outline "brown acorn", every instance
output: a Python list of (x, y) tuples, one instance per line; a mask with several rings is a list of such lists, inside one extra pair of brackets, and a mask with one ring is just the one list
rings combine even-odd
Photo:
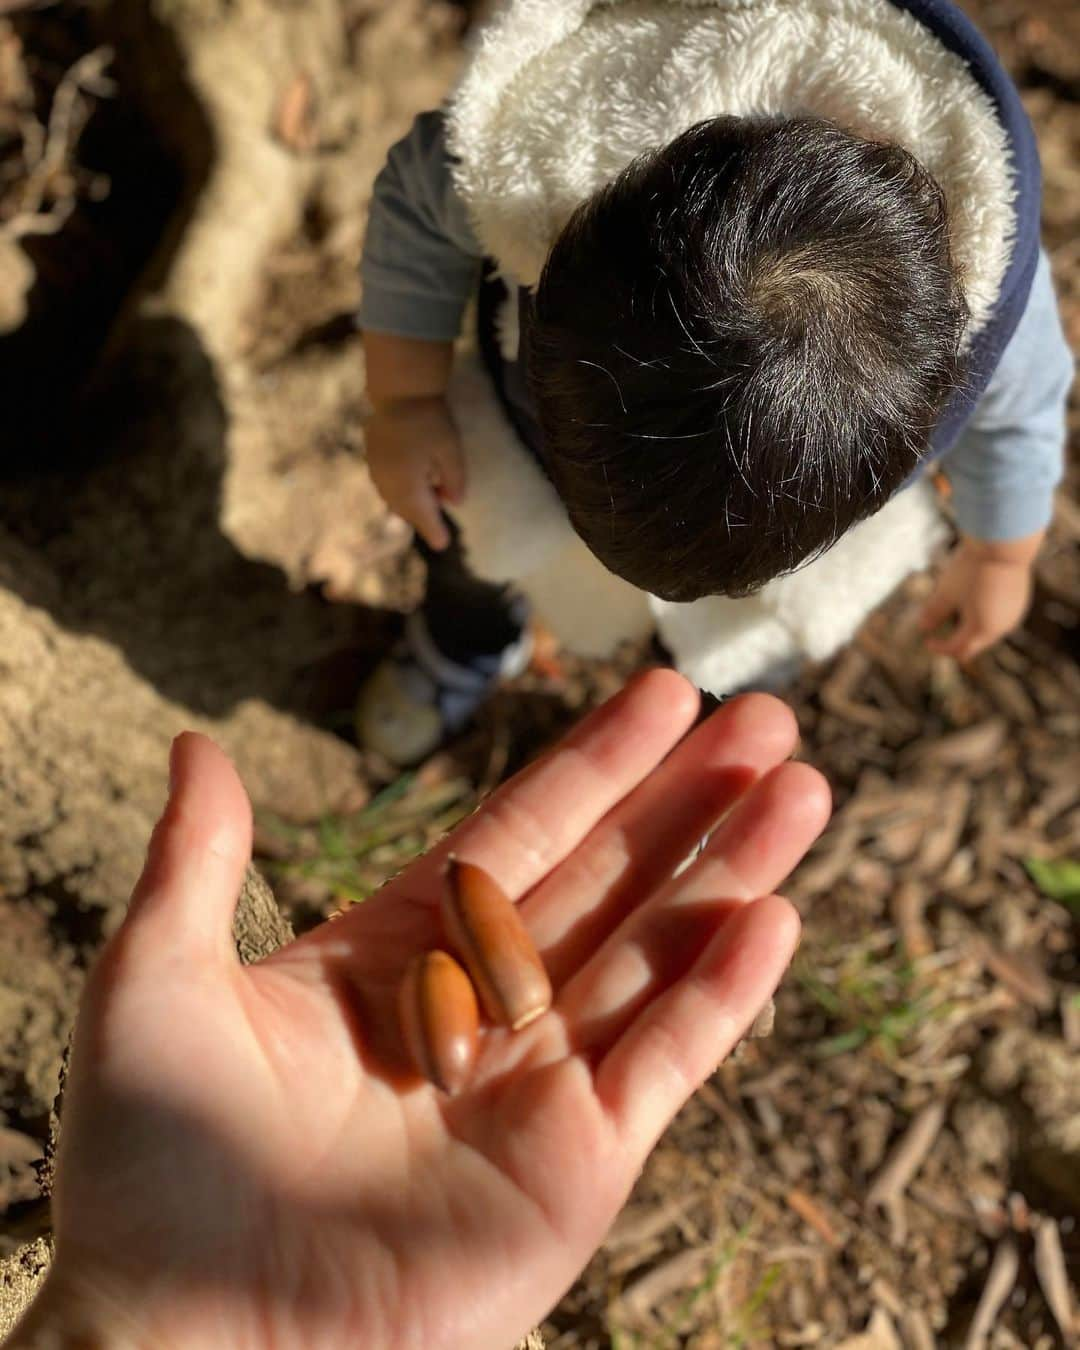
[(466, 973), (453, 957), (444, 951), (434, 950), (418, 955), (409, 965), (399, 991), (399, 1016), (403, 1039), (418, 1073), (448, 1095), (459, 1093), (470, 1078), (477, 1056), (479, 1015), (475, 991)]
[(552, 985), (516, 906), (488, 874), (480, 867), (451, 858), (447, 870), (447, 885), (442, 906), (445, 933), (472, 978), (485, 1011), (492, 1020), (518, 1031), (548, 1010), (552, 1003)]

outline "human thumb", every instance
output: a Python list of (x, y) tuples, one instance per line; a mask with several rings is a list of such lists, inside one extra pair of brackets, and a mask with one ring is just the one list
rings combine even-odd
[(143, 871), (133, 893), (124, 927), (155, 928), (158, 939), (172, 949), (183, 948), (202, 958), (234, 959), (231, 936), (234, 913), (252, 846), (252, 818), (249, 800), (232, 763), (208, 737), (188, 732), (175, 739), (170, 753), (169, 799), (151, 838)]

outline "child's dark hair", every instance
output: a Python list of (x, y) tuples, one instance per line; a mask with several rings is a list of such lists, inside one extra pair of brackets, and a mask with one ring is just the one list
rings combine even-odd
[(863, 141), (819, 119), (747, 120), (725, 117), (698, 124), (662, 149), (641, 157), (578, 209), (558, 238), (541, 277), (528, 330), (527, 361), (549, 470), (579, 534), (605, 566), (663, 599), (686, 601), (710, 594), (745, 595), (831, 546), (852, 524), (876, 511), (918, 466), (946, 398), (962, 376), (958, 350), (968, 312), (950, 253), (944, 195), (930, 174), (900, 146)]

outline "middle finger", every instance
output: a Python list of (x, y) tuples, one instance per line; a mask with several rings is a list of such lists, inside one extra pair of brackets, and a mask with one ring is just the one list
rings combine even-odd
[(555, 874), (541, 882), (522, 904), (523, 914), (556, 989), (569, 978), (639, 901), (663, 883), (739, 797), (762, 776), (792, 753), (798, 740), (798, 726), (790, 709), (774, 696), (750, 693), (725, 704), (673, 750), (664, 763), (594, 829)]
[(601, 1053), (629, 1024), (645, 1004), (682, 975), (737, 906), (774, 891), (793, 870), (827, 822), (830, 809), (829, 789), (820, 773), (808, 765), (796, 763), (775, 768), (745, 796), (719, 828), (701, 857), (623, 924), (560, 993), (557, 1005), (575, 1047)]

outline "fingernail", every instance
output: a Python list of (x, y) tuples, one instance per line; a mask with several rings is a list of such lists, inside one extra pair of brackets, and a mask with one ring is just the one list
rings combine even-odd
[(477, 866), (451, 858), (447, 869), (442, 916), (447, 935), (472, 978), (486, 1013), (492, 1020), (517, 1031), (543, 1014), (551, 1007), (552, 991), (550, 980), (516, 906), (487, 873)]

